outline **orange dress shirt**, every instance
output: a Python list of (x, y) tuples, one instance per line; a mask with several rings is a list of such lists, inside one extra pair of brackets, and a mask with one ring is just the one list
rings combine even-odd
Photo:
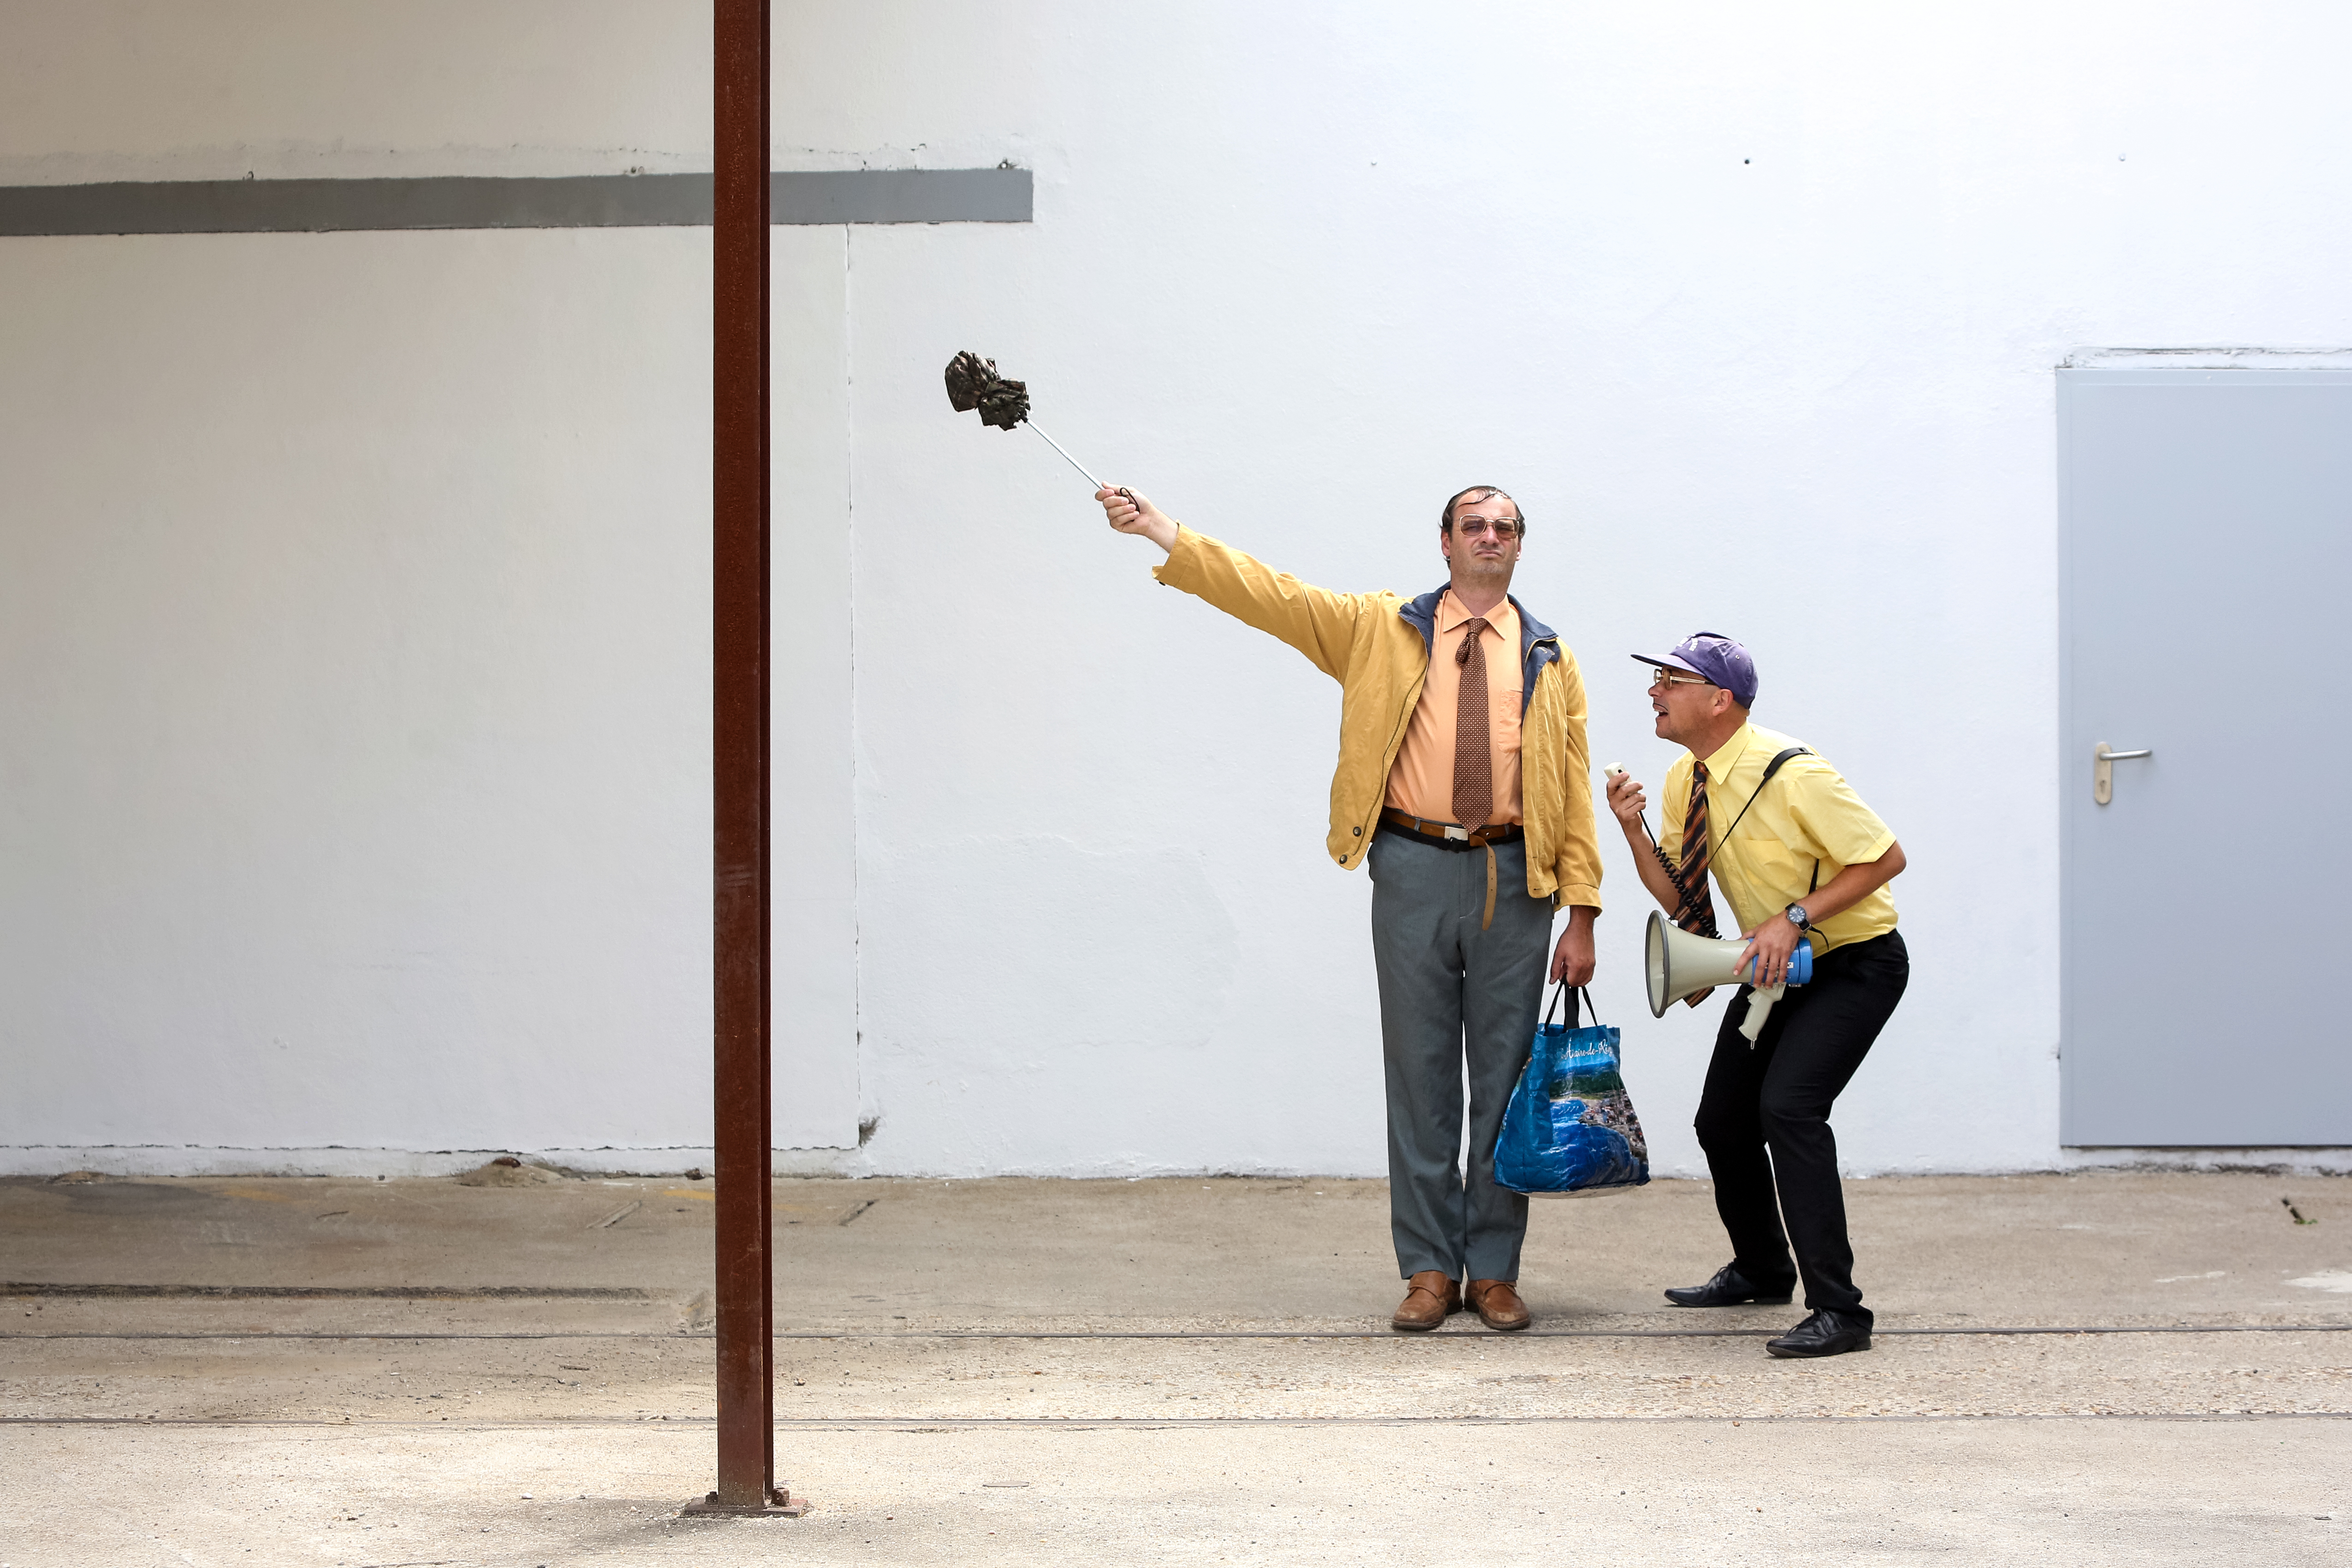
[[(1428, 820), (1475, 827), (1486, 824), (1457, 824), (1452, 798), (1462, 668), (1454, 663), (1470, 614), (1448, 587), (1436, 608), (1428, 676), (1387, 779), (1385, 805)], [(1520, 656), (1521, 623), (1507, 597), (1490, 613), (1481, 637), (1485, 647), (1494, 789), (1491, 824), (1519, 824), (1523, 822), (1520, 775), (1521, 694), (1525, 673)]]

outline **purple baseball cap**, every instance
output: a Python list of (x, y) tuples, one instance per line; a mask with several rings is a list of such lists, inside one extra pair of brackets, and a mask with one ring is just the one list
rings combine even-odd
[(1700, 631), (1685, 638), (1664, 657), (1632, 655), (1642, 663), (1694, 673), (1729, 691), (1742, 708), (1752, 708), (1759, 681), (1749, 652), (1738, 641), (1717, 633)]

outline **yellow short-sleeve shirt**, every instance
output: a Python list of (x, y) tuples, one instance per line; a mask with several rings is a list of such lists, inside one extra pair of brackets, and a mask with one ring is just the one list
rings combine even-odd
[[(1773, 756), (1801, 742), (1750, 723), (1707, 758), (1711, 868), (1742, 932), (1804, 899), (1810, 888), (1827, 882), (1848, 865), (1876, 860), (1895, 842), (1895, 836), (1830, 763), (1811, 753), (1791, 757), (1759, 794), (1764, 770)], [(1817, 954), (1894, 931), (1898, 920), (1889, 891), (1884, 885), (1850, 908), (1814, 927), (1811, 939)], [(1661, 843), (1668, 857), (1679, 861), (1694, 763), (1687, 751), (1669, 770), (1659, 801), (1664, 829)], [(1727, 844), (1722, 837), (1737, 817), (1738, 824)]]

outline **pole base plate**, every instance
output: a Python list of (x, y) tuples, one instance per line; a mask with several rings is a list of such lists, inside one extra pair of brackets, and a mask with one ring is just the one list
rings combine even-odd
[(809, 1510), (811, 1504), (804, 1496), (792, 1494), (786, 1487), (779, 1486), (772, 1491), (770, 1500), (763, 1504), (729, 1504), (721, 1502), (716, 1490), (702, 1499), (685, 1504), (679, 1510), (680, 1516), (699, 1516), (800, 1518)]

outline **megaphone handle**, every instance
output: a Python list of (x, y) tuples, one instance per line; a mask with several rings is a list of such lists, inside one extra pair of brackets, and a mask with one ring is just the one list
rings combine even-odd
[(1753, 1049), (1773, 1005), (1786, 992), (1785, 982), (1769, 988), (1758, 987), (1752, 989), (1747, 1013), (1739, 1030)]

